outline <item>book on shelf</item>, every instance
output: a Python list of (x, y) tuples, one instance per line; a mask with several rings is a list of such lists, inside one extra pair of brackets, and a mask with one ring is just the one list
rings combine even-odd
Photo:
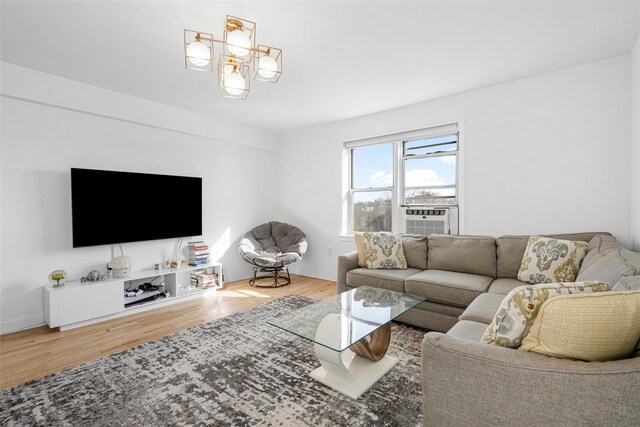
[(194, 259), (190, 259), (189, 261), (189, 265), (192, 266), (207, 265), (208, 263), (208, 259), (200, 259), (196, 260)]
[(197, 275), (197, 283), (198, 287), (202, 287), (203, 288), (217, 286), (218, 282), (218, 275), (214, 273), (209, 274), (207, 273), (203, 273), (205, 274), (201, 274)]

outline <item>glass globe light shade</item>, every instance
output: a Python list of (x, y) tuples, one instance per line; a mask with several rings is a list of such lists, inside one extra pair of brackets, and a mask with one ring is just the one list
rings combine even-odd
[(224, 89), (230, 94), (235, 96), (240, 95), (243, 93), (246, 86), (244, 79), (237, 71), (229, 73), (225, 72)]
[(199, 41), (196, 41), (189, 44), (187, 48), (187, 55), (190, 62), (194, 65), (202, 67), (208, 65), (211, 59), (210, 56), (210, 49), (203, 43)]
[(251, 47), (251, 41), (247, 34), (240, 29), (237, 29), (227, 34), (227, 38), (228, 48), (230, 52), (240, 57), (244, 57), (248, 54)]
[(258, 73), (263, 77), (267, 78), (271, 78), (275, 76), (276, 72), (278, 69), (277, 62), (271, 56), (265, 55), (259, 59), (258, 69)]

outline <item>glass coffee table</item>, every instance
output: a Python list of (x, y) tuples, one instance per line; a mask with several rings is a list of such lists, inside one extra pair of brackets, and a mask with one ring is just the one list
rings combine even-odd
[(337, 295), (329, 299), (317, 302), (267, 321), (269, 324), (313, 342), (316, 355), (322, 365), (310, 373), (311, 377), (356, 400), (397, 363), (397, 358), (386, 354), (390, 342), (391, 330), (389, 322), (426, 299), (418, 296), (381, 289), (363, 286)]

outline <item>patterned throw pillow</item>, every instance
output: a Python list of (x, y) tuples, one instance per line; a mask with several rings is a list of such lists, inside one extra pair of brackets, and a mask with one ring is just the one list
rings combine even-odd
[(484, 343), (513, 348), (518, 348), (529, 331), (542, 304), (549, 299), (562, 295), (610, 291), (610, 284), (594, 281), (592, 282), (557, 283), (521, 286), (512, 290), (503, 300), (496, 314), (486, 330), (481, 340)]
[(363, 232), (362, 235), (362, 246), (361, 253), (363, 254), (365, 267), (371, 269), (407, 269), (407, 264), (400, 236), (389, 232)]
[(518, 280), (531, 284), (563, 282), (575, 282), (588, 246), (588, 242), (553, 239), (539, 236), (530, 236), (518, 275)]

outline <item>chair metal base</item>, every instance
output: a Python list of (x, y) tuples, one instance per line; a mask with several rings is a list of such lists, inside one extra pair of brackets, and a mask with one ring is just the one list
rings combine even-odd
[[(249, 281), (249, 282), (252, 287), (275, 288), (286, 286), (291, 283), (291, 278), (287, 266), (277, 267), (259, 267), (253, 266), (254, 271), (253, 276)], [(259, 279), (273, 278), (273, 283), (268, 285), (257, 284)], [(282, 273), (286, 273), (286, 275), (280, 274)], [(258, 273), (264, 273), (261, 275)]]

